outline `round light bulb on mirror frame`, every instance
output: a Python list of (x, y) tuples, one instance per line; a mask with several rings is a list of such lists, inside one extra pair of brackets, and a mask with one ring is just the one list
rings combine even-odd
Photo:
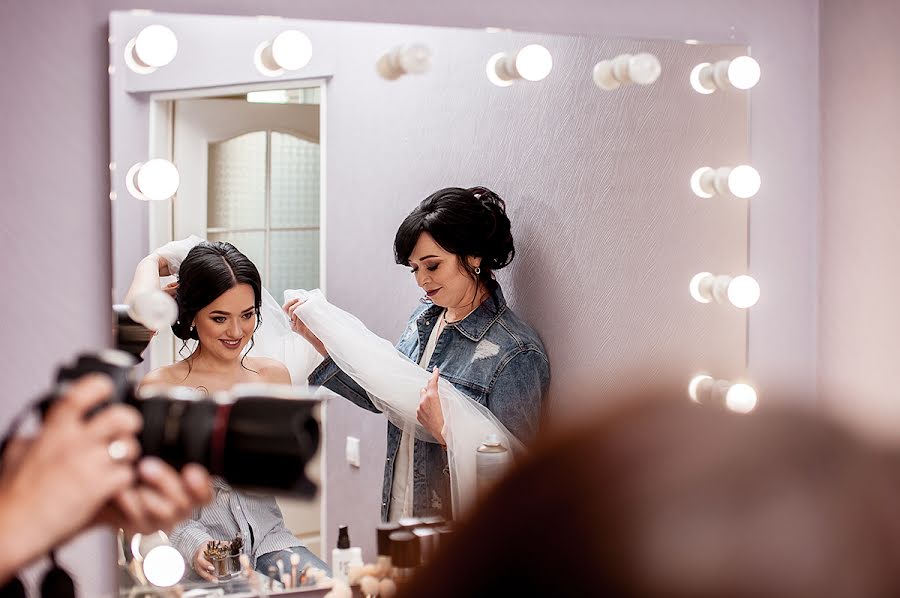
[(125, 46), (124, 57), (127, 66), (134, 72), (140, 74), (149, 74), (154, 72), (159, 68), (167, 65), (177, 56), (178, 44), (177, 38), (172, 30), (162, 25), (151, 25), (142, 29), (135, 37), (130, 39)]
[(261, 42), (254, 51), (254, 63), (258, 71), (264, 75), (273, 77), (282, 75), (286, 71), (298, 70), (305, 67), (311, 60), (313, 51), (311, 39), (303, 32), (296, 30), (286, 30), (278, 34), (274, 39)]
[(727, 290), (727, 296), (730, 303), (736, 307), (743, 309), (750, 308), (757, 304), (760, 298), (761, 291), (758, 282), (752, 277), (748, 275), (740, 275), (735, 277), (728, 283)]
[(725, 396), (725, 406), (730, 410), (736, 413), (745, 414), (752, 412), (756, 408), (758, 401), (758, 397), (754, 388), (746, 383), (735, 383), (730, 386)]
[(747, 90), (752, 88), (759, 82), (761, 75), (761, 69), (759, 63), (751, 57), (744, 55), (731, 60), (728, 65), (727, 72), (728, 81), (736, 88), (742, 90)]
[(431, 51), (425, 44), (414, 43), (397, 47), (381, 55), (376, 62), (376, 70), (381, 77), (387, 80), (395, 80), (406, 74), (413, 74), (417, 75), (426, 73), (431, 68)]
[(149, 583), (158, 587), (170, 587), (179, 583), (184, 576), (186, 568), (184, 559), (177, 549), (171, 546), (160, 545), (151, 549), (143, 559), (142, 568), (144, 575)]
[(706, 304), (714, 301), (719, 304), (728, 303), (739, 309), (747, 309), (756, 305), (760, 297), (760, 286), (754, 278), (748, 275), (733, 276), (726, 274), (715, 275), (708, 272), (700, 272), (692, 277), (689, 287), (690, 294), (693, 299), (701, 303)]
[(508, 87), (514, 80), (519, 79), (535, 82), (540, 81), (547, 77), (552, 70), (553, 64), (552, 56), (548, 49), (539, 44), (530, 44), (525, 46), (513, 55), (506, 53), (499, 53), (492, 56), (488, 61), (486, 68), (487, 78), (495, 85), (501, 87)]
[(731, 88), (745, 91), (755, 86), (760, 78), (761, 70), (757, 61), (750, 56), (741, 56), (730, 60), (721, 60), (714, 63), (707, 62), (696, 65), (691, 72), (690, 81), (692, 88), (700, 94), (710, 94), (716, 91)]
[(174, 196), (178, 189), (180, 182), (180, 177), (177, 169), (174, 164), (167, 160), (158, 158), (135, 164), (129, 169), (125, 179), (127, 189), (132, 196), (138, 199), (146, 201), (159, 201), (168, 199)]
[(641, 85), (649, 85), (655, 82), (661, 74), (661, 65), (659, 60), (655, 55), (647, 53), (633, 54), (622, 54), (612, 59), (599, 61), (593, 68), (592, 77), (596, 86), (603, 90), (610, 91), (617, 89), (623, 84), (634, 83)]
[(515, 59), (515, 68), (518, 73), (523, 79), (534, 82), (540, 81), (547, 77), (552, 70), (553, 64), (552, 56), (548, 49), (539, 44), (530, 44), (517, 51)]
[(701, 393), (705, 395), (708, 391), (707, 386), (715, 382), (711, 375), (703, 374), (698, 374), (692, 378), (688, 386), (688, 395), (693, 402), (700, 403), (700, 399)]
[(724, 166), (714, 169), (707, 166), (699, 168), (692, 173), (690, 181), (690, 187), (694, 194), (703, 199), (711, 198), (715, 195), (729, 195), (741, 199), (749, 199), (756, 195), (761, 187), (761, 178), (757, 170), (749, 165), (744, 164), (733, 167)]
[(742, 382), (733, 383), (723, 379), (716, 379), (709, 374), (701, 373), (693, 377), (688, 385), (688, 395), (691, 401), (703, 405), (714, 405), (723, 406), (730, 411), (741, 414), (747, 414), (754, 410), (758, 402), (757, 394), (754, 388), (749, 384)]
[(727, 184), (728, 188), (732, 195), (739, 198), (746, 199), (754, 197), (761, 187), (761, 178), (757, 170), (750, 165), (742, 164), (731, 169), (728, 175)]

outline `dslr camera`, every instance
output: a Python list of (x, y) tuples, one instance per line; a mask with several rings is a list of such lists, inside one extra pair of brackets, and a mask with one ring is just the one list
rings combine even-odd
[[(118, 350), (106, 350), (80, 355), (73, 364), (59, 368), (56, 387), (91, 373), (103, 373), (111, 379), (115, 389), (110, 401), (131, 405), (141, 413), (144, 423), (139, 439), (144, 455), (157, 456), (178, 470), (190, 462), (200, 464), (235, 487), (310, 498), (316, 494), (316, 485), (305, 474), (306, 465), (317, 454), (320, 438), (319, 415), (321, 399), (314, 398), (310, 391), (277, 385), (242, 385), (227, 393), (217, 393), (211, 397), (188, 387), (147, 388), (137, 392), (132, 372), (137, 360), (132, 354)], [(55, 391), (38, 403), (43, 416), (58, 395)]]

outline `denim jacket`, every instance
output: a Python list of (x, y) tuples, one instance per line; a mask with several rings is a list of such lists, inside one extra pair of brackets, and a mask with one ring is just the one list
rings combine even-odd
[[(438, 367), (441, 375), (467, 396), (485, 406), (526, 446), (538, 430), (544, 397), (550, 380), (550, 366), (545, 350), (536, 332), (509, 309), (500, 288), (496, 286), (489, 297), (464, 320), (446, 325), (437, 342), (427, 370)], [(418, 516), (438, 515), (448, 519), (452, 517), (449, 466), (445, 448), (437, 444), (415, 440), (413, 457), (413, 515)], [(424, 302), (410, 317), (407, 327), (396, 346), (399, 351), (417, 363), (443, 308)], [(379, 412), (362, 389), (328, 357), (309, 377), (309, 383), (326, 387), (365, 409)], [(387, 452), (383, 487), (382, 519), (386, 521), (389, 513), (395, 461), (403, 431), (388, 422)]]

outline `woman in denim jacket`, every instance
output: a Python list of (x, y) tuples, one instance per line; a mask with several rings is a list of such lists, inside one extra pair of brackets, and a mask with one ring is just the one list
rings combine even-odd
[[(493, 272), (511, 263), (515, 252), (504, 201), (486, 188), (446, 188), (432, 194), (407, 216), (397, 231), (394, 247), (397, 264), (408, 266), (427, 297), (413, 313), (396, 349), (434, 374), (423, 392), (416, 418), (440, 444), (420, 441), (389, 423), (381, 519), (395, 521), (404, 516), (451, 516), (450, 476), (443, 431), (444, 423), (437, 391), (437, 376), (443, 377), (471, 399), (485, 406), (526, 446), (538, 430), (544, 397), (550, 380), (549, 360), (537, 333), (508, 307)], [(311, 384), (325, 386), (365, 409), (378, 412), (364, 390), (329, 358), (323, 344), (296, 318), (292, 317), (293, 329), (309, 340), (327, 359), (308, 377)], [(290, 314), (295, 300), (284, 307)]]

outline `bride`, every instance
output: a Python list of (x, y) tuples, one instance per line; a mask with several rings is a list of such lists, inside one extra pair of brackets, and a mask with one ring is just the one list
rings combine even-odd
[[(143, 378), (140, 385), (190, 386), (207, 393), (230, 390), (234, 385), (244, 383), (291, 384), (291, 376), (283, 363), (271, 358), (247, 355), (247, 351), (254, 346), (254, 334), (259, 327), (263, 292), (259, 273), (255, 265), (232, 244), (221, 242), (201, 242), (190, 249), (179, 266), (178, 281), (165, 289), (177, 301), (178, 317), (171, 330), (183, 343), (179, 352), (184, 358), (176, 363), (153, 370)], [(285, 527), (279, 507), (273, 497), (234, 491), (222, 479), (214, 478), (215, 498), (210, 504), (193, 512), (192, 517), (175, 528), (170, 536), (171, 542), (186, 558), (199, 576), (214, 581), (213, 566), (203, 555), (208, 542), (231, 540), (239, 535), (243, 536), (245, 548), (256, 570), (265, 573), (280, 559), (289, 564), (294, 553), (300, 556), (300, 567), (311, 565), (328, 571), (328, 567), (310, 551)], [(153, 253), (142, 260), (138, 267), (126, 303), (147, 288), (159, 289), (159, 277), (176, 273), (163, 253)]]

